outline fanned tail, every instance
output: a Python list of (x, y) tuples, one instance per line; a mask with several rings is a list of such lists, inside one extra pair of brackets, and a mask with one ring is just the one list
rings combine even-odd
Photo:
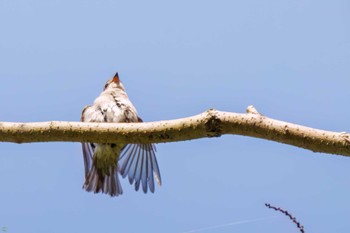
[(117, 167), (110, 167), (109, 171), (109, 175), (104, 175), (100, 172), (97, 170), (95, 166), (92, 166), (86, 177), (85, 183), (84, 183), (83, 187), (86, 191), (90, 192), (99, 193), (103, 193), (108, 194), (113, 197), (113, 196), (117, 196), (122, 194), (123, 193), (121, 185), (119, 180), (117, 171)]
[(108, 194), (111, 196), (117, 196), (123, 193), (121, 185), (118, 176), (118, 165), (116, 162), (113, 166), (113, 162), (108, 166), (103, 166), (104, 169), (102, 169), (101, 165), (96, 167), (96, 165), (98, 158), (93, 156), (95, 151), (95, 145), (91, 143), (82, 143), (85, 171), (85, 182), (83, 188), (87, 191), (97, 193), (101, 192), (102, 193)]

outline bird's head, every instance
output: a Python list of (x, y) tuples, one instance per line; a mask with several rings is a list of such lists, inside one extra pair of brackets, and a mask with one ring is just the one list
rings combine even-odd
[(119, 89), (123, 91), (125, 91), (124, 87), (122, 83), (119, 78), (118, 72), (117, 72), (114, 77), (106, 82), (104, 89), (104, 91), (107, 90)]

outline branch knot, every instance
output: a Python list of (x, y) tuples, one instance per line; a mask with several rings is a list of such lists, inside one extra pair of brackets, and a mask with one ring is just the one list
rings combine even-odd
[(209, 137), (220, 137), (222, 134), (222, 126), (220, 118), (217, 115), (217, 110), (213, 109), (209, 109), (207, 112), (207, 116), (208, 116), (204, 125), (205, 125), (206, 130), (208, 138)]
[(261, 114), (257, 111), (253, 105), (249, 105), (246, 110), (247, 113), (250, 114), (263, 115)]

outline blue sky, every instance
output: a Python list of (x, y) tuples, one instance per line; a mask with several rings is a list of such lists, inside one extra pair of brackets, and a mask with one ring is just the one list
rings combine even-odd
[[(83, 107), (91, 103), (100, 93), (107, 79), (118, 71), (130, 98), (145, 121), (167, 120), (194, 115), (211, 108), (235, 112), (243, 112), (251, 103), (262, 113), (272, 118), (332, 131), (349, 131), (350, 41), (350, 2), (345, 0), (241, 1), (111, 1), (73, 1), (1, 0), (0, 5), (0, 81), (0, 121), (26, 122), (59, 120), (66, 121), (78, 121)], [(247, 137), (230, 135), (216, 138), (173, 143), (159, 144), (157, 156), (164, 184), (153, 195), (137, 192), (123, 179), (124, 194), (117, 198), (87, 193), (81, 189), (84, 179), (81, 146), (77, 143), (37, 143), (20, 145), (7, 143), (0, 143), (0, 227), (6, 227), (7, 232), (183, 232), (247, 220), (262, 219), (258, 221), (207, 229), (199, 232), (297, 232), (295, 226), (284, 216), (264, 207), (266, 202), (285, 208), (301, 221), (307, 232), (350, 232), (350, 158), (312, 152), (273, 142)]]

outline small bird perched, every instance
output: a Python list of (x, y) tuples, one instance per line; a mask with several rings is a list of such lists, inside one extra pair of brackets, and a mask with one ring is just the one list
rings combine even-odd
[[(152, 144), (124, 144), (116, 142), (111, 144), (107, 143), (87, 143), (82, 143), (85, 171), (85, 182), (83, 186), (86, 191), (97, 193), (101, 192), (113, 196), (117, 196), (123, 193), (121, 185), (118, 176), (118, 171), (124, 179), (127, 175), (131, 184), (135, 183), (135, 190), (138, 191), (141, 183), (144, 194), (149, 189), (153, 193), (155, 188), (154, 183), (154, 177), (159, 185), (161, 185), (161, 178), (155, 154), (155, 146)], [(128, 98), (123, 85), (119, 79), (118, 72), (114, 77), (106, 82), (103, 92), (95, 100), (93, 105), (87, 106), (82, 110), (81, 122), (106, 122), (115, 123), (142, 122), (142, 119), (139, 117), (135, 108)]]

